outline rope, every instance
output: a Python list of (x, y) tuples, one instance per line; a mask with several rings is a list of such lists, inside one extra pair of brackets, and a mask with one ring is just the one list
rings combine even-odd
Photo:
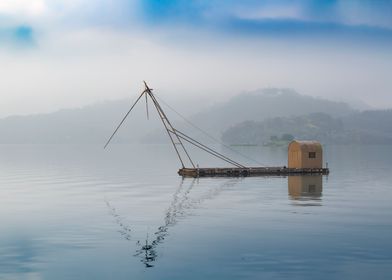
[(181, 132), (175, 129), (175, 132), (173, 133), (177, 133), (179, 134), (178, 136), (186, 141), (203, 150), (227, 162), (240, 168), (246, 168), (245, 166), (227, 157), (208, 147), (192, 138)]
[(161, 101), (164, 105), (175, 113), (187, 123), (194, 128), (198, 130), (208, 137), (212, 140), (228, 149), (237, 154), (262, 166), (266, 166), (265, 165), (254, 159), (246, 155), (245, 155), (229, 146), (214, 137), (193, 123), (184, 116), (177, 111), (167, 103), (160, 97), (154, 95), (155, 97)]

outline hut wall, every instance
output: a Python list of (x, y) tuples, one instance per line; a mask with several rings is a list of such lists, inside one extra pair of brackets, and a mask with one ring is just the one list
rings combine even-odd
[(297, 142), (294, 142), (290, 143), (288, 151), (288, 168), (302, 168), (302, 158), (301, 160), (302, 155), (300, 146)]
[[(307, 146), (301, 146), (302, 155), (301, 157), (302, 163), (301, 161), (302, 167), (303, 168), (322, 168), (322, 152), (321, 145), (319, 146), (305, 145)], [(312, 154), (315, 157), (311, 157)]]
[(322, 168), (322, 148), (320, 143), (315, 141), (294, 141), (289, 144), (288, 153), (288, 168)]

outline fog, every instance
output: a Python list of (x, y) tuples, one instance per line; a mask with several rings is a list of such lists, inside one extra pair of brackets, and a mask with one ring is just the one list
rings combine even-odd
[[(339, 17), (317, 18), (316, 8), (309, 12), (309, 7), (301, 1), (294, 5), (289, 3), (276, 5), (267, 0), (261, 8), (252, 1), (245, 1), (242, 6), (230, 1), (217, 10), (217, 3), (205, 4), (202, 9), (192, 1), (189, 7), (176, 1), (166, 6), (158, 1), (132, 2), (120, 1), (116, 4), (99, 0), (96, 5), (85, 1), (27, 1), (5, 1), (0, 7), (1, 22), (0, 37), (0, 92), (1, 96), (0, 117), (53, 112), (63, 108), (75, 108), (108, 100), (127, 99), (132, 100), (143, 88), (144, 79), (163, 97), (182, 101), (183, 111), (195, 110), (194, 100), (203, 100), (196, 105), (201, 108), (224, 100), (239, 93), (267, 87), (291, 88), (302, 94), (355, 103), (364, 103), (375, 108), (392, 108), (392, 82), (389, 77), (392, 66), (392, 55), (390, 50), (392, 39), (391, 25), (383, 10), (391, 5), (375, 7), (369, 12), (364, 12), (370, 4), (366, 1), (352, 13), (339, 1), (330, 14), (344, 13)], [(252, 7), (263, 9), (263, 13), (247, 14)], [(245, 24), (236, 22), (245, 19)], [(244, 14), (250, 15), (244, 19)]]

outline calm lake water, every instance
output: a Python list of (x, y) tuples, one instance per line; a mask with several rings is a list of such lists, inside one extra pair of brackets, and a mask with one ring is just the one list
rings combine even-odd
[[(271, 177), (183, 179), (176, 174), (179, 165), (170, 145), (113, 145), (107, 151), (97, 146), (44, 146), (2, 145), (0, 151), (0, 279), (253, 279), (390, 279), (392, 272), (392, 146), (328, 146), (323, 149), (331, 171), (329, 177)], [(286, 150), (256, 147), (243, 147), (242, 151), (265, 164), (274, 165), (286, 165)], [(198, 154), (200, 166), (217, 165), (216, 161)]]

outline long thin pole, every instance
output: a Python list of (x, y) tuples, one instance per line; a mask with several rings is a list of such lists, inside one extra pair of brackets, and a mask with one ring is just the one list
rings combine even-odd
[(181, 132), (175, 129), (175, 132), (178, 133), (180, 138), (197, 147), (225, 161), (231, 164), (241, 168), (246, 168), (246, 167), (235, 161), (212, 149), (196, 140)]
[(185, 168), (185, 164), (177, 145), (180, 145), (182, 149), (194, 169), (195, 165), (192, 160), (182, 141), (183, 140), (201, 149), (222, 160), (241, 168), (245, 168), (246, 167), (233, 160), (208, 147), (194, 139), (183, 133), (174, 128), (168, 119), (162, 108), (152, 92), (152, 89), (150, 89), (144, 80), (145, 89), (140, 95), (125, 115), (108, 140), (103, 148), (106, 148), (123, 123), (140, 99), (145, 95), (146, 101), (147, 119), (149, 118), (148, 103), (148, 97), (150, 97), (167, 132), (173, 146), (180, 161), (183, 168)]
[[(164, 124), (166, 129), (169, 134), (170, 138), (171, 139), (175, 149), (178, 152), (178, 150), (170, 132), (175, 135), (176, 138), (178, 142), (181, 146), (187, 157), (189, 161), (194, 168), (196, 167), (187, 151), (184, 146), (179, 135), (177, 135), (176, 131), (168, 119), (155, 97), (150, 90), (148, 93), (153, 102), (161, 117), (161, 119)], [(169, 125), (170, 129), (167, 129)], [(179, 152), (178, 154), (181, 159)], [(181, 160), (183, 163), (182, 158)], [(165, 122), (166, 120), (167, 124)]]
[[(166, 115), (155, 98), (151, 90), (146, 83), (145, 81), (144, 83), (146, 88), (145, 91), (149, 96), (153, 102), (154, 105), (166, 130), (173, 146), (179, 159), (181, 163), (183, 168), (185, 168), (184, 160), (182, 158), (179, 150), (178, 149), (177, 144), (182, 145), (181, 146), (183, 150), (192, 166), (195, 168), (195, 166), (193, 162), (179, 137), (176, 133), (172, 132), (176, 130), (174, 128), (168, 119)], [(177, 143), (175, 141), (173, 138), (173, 135), (176, 139)]]
[(149, 115), (148, 102), (148, 98), (147, 94), (145, 94), (146, 108), (147, 120), (149, 120)]
[(184, 167), (183, 161), (177, 148), (172, 135), (174, 135), (181, 146), (192, 165), (195, 169), (193, 162), (183, 144), (182, 141), (183, 140), (195, 146), (228, 163), (241, 168), (246, 168), (239, 163), (208, 147), (194, 139), (183, 133), (174, 128), (171, 124), (167, 117), (148, 85), (144, 82), (146, 87), (146, 91), (149, 95), (153, 102), (156, 108), (167, 131), (172, 143), (183, 166)]
[(164, 116), (162, 114), (159, 110), (157, 106), (154, 101), (154, 104), (157, 110), (161, 120), (167, 132), (173, 146), (180, 161), (183, 168), (185, 168), (185, 166), (180, 154), (172, 136), (168, 127), (164, 120)]
[(144, 90), (134, 103), (126, 114), (123, 118), (120, 123), (115, 130), (106, 143), (104, 147), (104, 149), (106, 148), (112, 139), (127, 117), (137, 103), (143, 95), (144, 94), (145, 94)]

